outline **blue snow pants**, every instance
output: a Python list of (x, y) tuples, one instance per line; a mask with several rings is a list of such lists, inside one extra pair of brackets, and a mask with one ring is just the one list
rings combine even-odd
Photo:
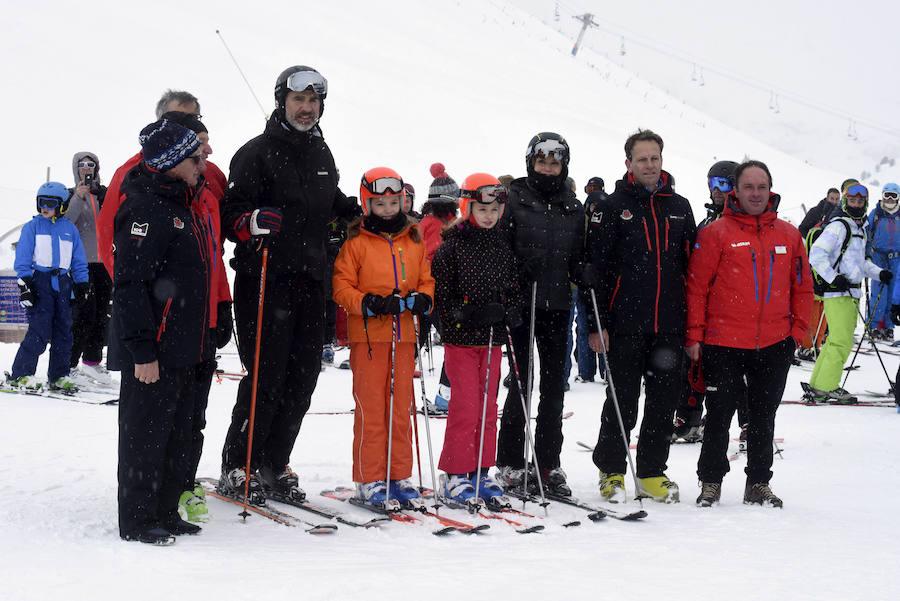
[[(35, 271), (33, 277), (34, 286), (37, 294), (37, 301), (33, 307), (26, 309), (29, 327), (16, 355), (11, 372), (12, 379), (35, 374), (39, 357), (50, 342), (50, 358), (48, 370), (48, 381), (52, 382), (69, 374), (69, 361), (73, 340), (71, 328), (72, 324), (70, 301), (74, 282), (68, 273), (56, 276), (47, 272)], [(53, 279), (58, 281), (58, 290), (53, 289)]]
[[(900, 253), (893, 257), (875, 249), (872, 254), (872, 262), (882, 268), (891, 271), (895, 277), (889, 285), (885, 286), (876, 278), (871, 279), (871, 290), (869, 302), (869, 313), (867, 317), (869, 321), (869, 327), (873, 329), (892, 329), (894, 325), (890, 317), (890, 309), (895, 288), (900, 277), (898, 273), (900, 266)], [(884, 291), (880, 292), (884, 286)]]

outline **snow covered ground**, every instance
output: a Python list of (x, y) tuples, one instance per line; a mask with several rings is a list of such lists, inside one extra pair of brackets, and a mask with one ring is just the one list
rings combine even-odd
[[(156, 599), (198, 594), (221, 599), (270, 599), (288, 595), (306, 599), (398, 598), (652, 598), (687, 599), (706, 597), (800, 600), (897, 599), (900, 590), (893, 573), (900, 555), (900, 521), (895, 500), (900, 496), (900, 417), (893, 408), (781, 406), (775, 435), (785, 439), (783, 459), (775, 458), (773, 489), (786, 501), (783, 511), (742, 505), (743, 459), (736, 460), (724, 483), (722, 505), (709, 509), (695, 508), (697, 445), (674, 445), (668, 475), (680, 484), (683, 501), (677, 505), (643, 504), (650, 516), (641, 523), (589, 522), (580, 511), (552, 505), (544, 533), (521, 535), (494, 521), (484, 537), (432, 537), (433, 524), (420, 527), (395, 523), (366, 531), (342, 526), (335, 535), (314, 537), (255, 516), (242, 523), (237, 507), (210, 499), (211, 521), (197, 537), (181, 537), (173, 547), (159, 548), (119, 541), (116, 523), (116, 409), (35, 397), (1, 395), (0, 408), (4, 429), (0, 458), (0, 600)], [(307, 492), (315, 496), (320, 490), (350, 483), (352, 415), (310, 415), (306, 419), (291, 460)], [(562, 463), (578, 496), (598, 502), (595, 466), (575, 441), (595, 442), (605, 388), (602, 384), (573, 384), (564, 406), (575, 414), (565, 421)], [(201, 475), (216, 476), (237, 385), (227, 380), (212, 386)], [(321, 375), (311, 408), (312, 413), (352, 408), (350, 372), (330, 368)], [(850, 391), (887, 388), (875, 356), (860, 356), (863, 369), (850, 375)], [(791, 374), (785, 398), (800, 398), (799, 382), (810, 375), (797, 367)], [(431, 420), (435, 449), (440, 449), (445, 421)], [(15, 345), (0, 345), (0, 364), (10, 365)], [(884, 356), (892, 377), (900, 357)], [(436, 391), (436, 378), (425, 374), (429, 396)], [(581, 518), (581, 527), (564, 529), (559, 523)], [(223, 367), (237, 368), (235, 357), (224, 356)], [(341, 504), (344, 510), (368, 517), (364, 511)]]

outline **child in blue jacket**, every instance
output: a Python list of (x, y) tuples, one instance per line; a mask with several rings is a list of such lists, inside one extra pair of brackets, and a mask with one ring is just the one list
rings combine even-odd
[(29, 325), (27, 333), (19, 348), (7, 381), (9, 385), (18, 388), (40, 389), (42, 384), (34, 379), (39, 357), (51, 341), (48, 381), (50, 389), (73, 393), (78, 390), (69, 377), (69, 360), (72, 343), (70, 298), (78, 302), (86, 298), (89, 290), (87, 260), (77, 228), (63, 216), (68, 206), (69, 192), (63, 184), (56, 182), (47, 182), (38, 189), (36, 203), (39, 214), (23, 226), (17, 246), (14, 265), (18, 278), (21, 305), (26, 308)]

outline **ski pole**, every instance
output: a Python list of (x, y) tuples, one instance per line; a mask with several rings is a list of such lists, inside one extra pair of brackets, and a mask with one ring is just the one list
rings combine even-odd
[(640, 489), (640, 484), (636, 472), (629, 444), (628, 436), (624, 427), (624, 424), (614, 385), (611, 366), (608, 357), (606, 342), (603, 336), (603, 329), (600, 320), (598, 306), (596, 298), (595, 290), (591, 287), (591, 296), (596, 324), (600, 335), (601, 349), (606, 365), (606, 369), (608, 388), (610, 395), (616, 414), (623, 442), (625, 448), (628, 465), (631, 470), (635, 484), (635, 495), (641, 506), (643, 505), (641, 500), (637, 495)]
[(812, 341), (812, 346), (814, 351), (818, 352), (818, 338), (821, 331), (822, 326), (825, 316), (824, 305), (820, 313), (820, 317), (817, 328), (815, 332), (815, 335)]
[[(420, 378), (421, 391), (423, 406), (423, 410), (425, 418), (426, 438), (431, 472), (434, 507), (436, 512), (441, 505), (438, 499), (438, 481), (436, 476), (430, 428), (427, 397), (425, 387), (424, 378)], [(420, 324), (418, 316), (413, 315), (414, 327), (416, 331), (416, 342), (418, 345), (418, 336)], [(421, 352), (418, 355), (418, 362), (421, 373), (422, 367)]]
[(231, 59), (245, 83), (264, 116), (264, 119), (268, 120), (268, 116), (262, 104), (254, 92), (252, 87), (226, 42), (225, 42), (224, 38), (218, 29), (216, 29), (216, 33), (219, 37), (223, 44)]
[[(526, 398), (525, 403), (525, 423), (530, 424), (532, 394), (533, 384), (534, 364), (535, 324), (537, 282), (535, 279), (532, 283), (529, 330), (528, 365)], [(525, 450), (525, 467), (523, 485), (523, 490), (527, 492), (529, 466), (528, 453), (527, 447)], [(536, 452), (532, 448), (532, 460), (536, 461)], [(520, 396), (521, 398), (522, 392), (520, 387)]]
[[(891, 380), (882, 358), (879, 350), (874, 340), (871, 336), (871, 333), (859, 308), (857, 303), (857, 313), (863, 321), (866, 331), (866, 335), (868, 335), (880, 364), (889, 384), (889, 389), (892, 394), (894, 391), (894, 384)], [(850, 372), (847, 373), (848, 377)]]
[[(869, 337), (872, 342), (872, 346), (875, 347), (875, 343), (872, 339), (869, 333), (869, 323), (863, 318), (864, 331), (860, 338), (859, 342), (849, 365), (843, 381), (840, 387), (844, 388), (850, 373), (851, 372), (866, 336), (869, 335)], [(883, 287), (879, 289), (879, 293), (876, 298), (876, 305), (884, 288)], [(857, 309), (860, 316), (862, 319), (862, 315), (857, 305)], [(874, 315), (870, 312), (870, 319)], [(893, 386), (891, 386), (892, 390)], [(880, 354), (879, 359), (880, 361)]]
[(393, 413), (395, 398), (395, 366), (396, 342), (398, 327), (399, 315), (392, 317), (392, 337), (391, 341), (390, 378), (389, 421), (388, 441), (387, 446), (386, 481), (386, 498), (384, 504), (385, 509), (389, 507), (390, 499), (390, 485), (392, 449), (393, 425)]
[[(547, 507), (548, 503), (545, 498), (544, 488), (536, 454), (533, 435), (529, 418), (526, 422), (526, 440), (529, 447), (534, 458), (541, 501), (541, 505), (545, 511), (545, 515), (548, 515)], [(522, 388), (523, 384), (521, 379), (512, 339), (511, 331), (508, 325), (506, 326), (508, 350), (514, 373), (517, 385)], [(524, 397), (521, 393), (519, 397), (522, 405), (523, 413), (527, 413)]]
[(249, 490), (250, 474), (255, 416), (256, 405), (258, 390), (258, 377), (264, 302), (268, 255), (268, 245), (263, 245), (262, 253), (260, 283), (257, 317), (255, 349), (253, 370), (251, 399), (245, 474), (245, 481), (243, 503), (243, 511), (240, 515), (245, 519), (250, 515), (247, 510)]
[(475, 503), (475, 507), (479, 506), (480, 492), (481, 470), (482, 464), (484, 440), (486, 421), (486, 411), (490, 382), (490, 375), (491, 359), (493, 343), (493, 335), (494, 329), (492, 323), (489, 329), (488, 352), (486, 370), (485, 385), (482, 402), (482, 408), (481, 425), (479, 445), (478, 459), (476, 467)]
[(415, 403), (413, 398), (410, 405), (410, 419), (412, 420), (415, 443), (419, 487), (424, 488), (422, 476), (421, 463), (421, 458), (419, 438), (418, 425), (416, 417), (416, 412)]

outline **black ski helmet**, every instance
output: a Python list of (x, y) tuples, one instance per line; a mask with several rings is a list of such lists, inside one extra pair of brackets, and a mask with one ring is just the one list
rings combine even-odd
[(551, 132), (541, 132), (532, 137), (528, 145), (526, 153), (526, 166), (530, 169), (533, 165), (533, 158), (538, 155), (553, 154), (558, 154), (557, 158), (566, 168), (569, 162), (570, 152), (568, 144), (563, 137), (558, 134)]
[(733, 161), (724, 160), (714, 163), (709, 170), (707, 176), (708, 179), (713, 177), (728, 178), (733, 180), (734, 173), (739, 164)]
[(589, 193), (587, 189), (593, 187), (598, 189), (602, 192), (605, 191), (605, 183), (602, 177), (594, 176), (589, 179), (585, 186), (585, 193)]
[(277, 107), (284, 110), (285, 100), (289, 90), (287, 83), (292, 74), (300, 72), (309, 72), (318, 76), (319, 81), (310, 84), (307, 88), (311, 88), (319, 95), (320, 101), (320, 106), (319, 117), (321, 117), (324, 111), (324, 101), (327, 95), (327, 80), (314, 68), (303, 65), (296, 65), (286, 69), (280, 73), (276, 80), (274, 91), (274, 95)]

